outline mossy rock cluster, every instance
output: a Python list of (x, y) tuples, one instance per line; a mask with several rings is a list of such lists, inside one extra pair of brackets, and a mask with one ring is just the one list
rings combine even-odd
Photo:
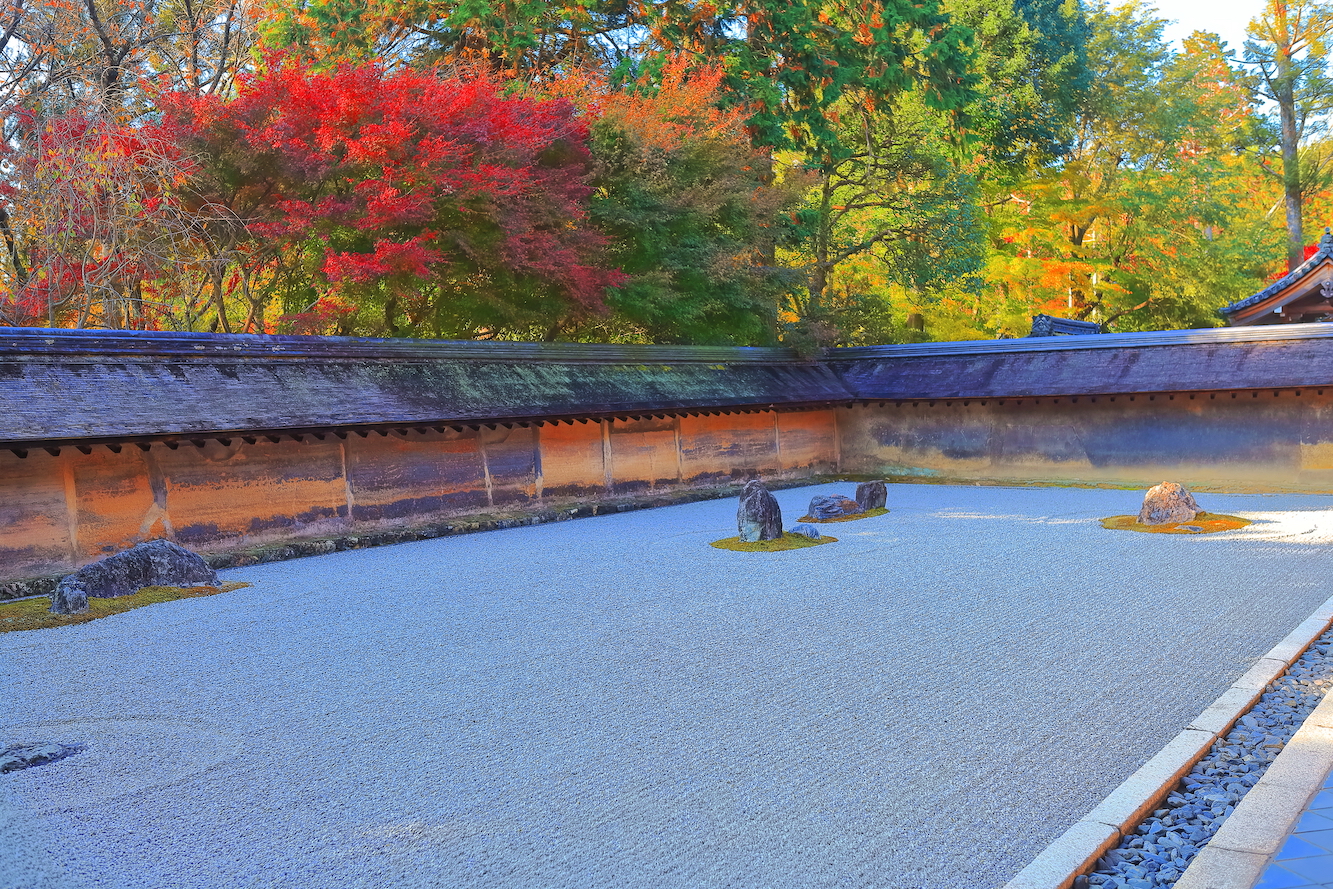
[(852, 521), (881, 516), (889, 513), (888, 508), (878, 507), (860, 513), (835, 517), (827, 519), (818, 519), (808, 515), (801, 517), (797, 522), (815, 524), (823, 524)]
[(1112, 516), (1101, 520), (1103, 527), (1112, 530), (1125, 530), (1161, 534), (1190, 534), (1195, 535), (1237, 530), (1253, 523), (1249, 520), (1236, 516), (1200, 512), (1190, 521), (1154, 525), (1140, 522), (1137, 515)]
[(836, 538), (824, 536), (816, 541), (803, 535), (786, 532), (781, 538), (751, 542), (742, 542), (738, 536), (712, 542), (710, 545), (715, 548), (741, 552), (777, 552), (818, 546), (826, 543), (837, 542)]
[(252, 586), (244, 582), (225, 582), (218, 586), (177, 587), (155, 586), (142, 588), (133, 594), (111, 598), (89, 598), (89, 611), (78, 614), (50, 614), (50, 599), (45, 597), (20, 600), (0, 603), (0, 632), (6, 632), (49, 628), (83, 623), (148, 605), (188, 598), (208, 596)]

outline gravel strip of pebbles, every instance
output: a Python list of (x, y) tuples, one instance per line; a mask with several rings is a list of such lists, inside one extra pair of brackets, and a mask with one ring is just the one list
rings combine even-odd
[(1165, 807), (1157, 809), (1131, 835), (1097, 862), (1096, 871), (1075, 881), (1076, 889), (1087, 886), (1109, 889), (1160, 889), (1173, 886), (1197, 853), (1211, 839), (1248, 790), (1255, 785), (1307, 717), (1315, 709), (1333, 683), (1333, 629), (1320, 636), (1283, 676), (1271, 683), (1255, 705), (1221, 738), (1167, 797)]

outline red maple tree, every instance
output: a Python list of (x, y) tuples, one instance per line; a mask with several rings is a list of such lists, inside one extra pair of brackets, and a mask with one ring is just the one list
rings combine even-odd
[(539, 329), (549, 315), (602, 312), (604, 291), (621, 277), (602, 265), (603, 238), (585, 223), (589, 167), (586, 130), (569, 102), (507, 96), (486, 77), (448, 78), (417, 72), (388, 73), (376, 65), (346, 65), (318, 71), (295, 59), (268, 58), (263, 73), (244, 81), (235, 100), (183, 94), (166, 95), (161, 129), (198, 162), (200, 173), (190, 182), (188, 204), (196, 208), (202, 237), (221, 264), (238, 262), (248, 286), (273, 291), (297, 328), (348, 333), (470, 336)]
[(171, 142), (95, 111), (76, 109), (42, 119), (31, 113), (16, 115), (22, 136), (0, 147), (6, 170), (0, 189), (3, 224), (0, 229), (12, 272), (0, 294), (0, 318), (4, 323), (141, 328), (155, 328), (163, 309), (143, 285), (177, 264), (179, 245), (188, 238), (189, 223), (181, 219), (168, 195), (189, 169)]

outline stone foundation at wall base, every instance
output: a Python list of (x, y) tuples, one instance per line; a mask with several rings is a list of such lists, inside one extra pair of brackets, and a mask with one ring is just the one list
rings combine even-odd
[[(1100, 480), (1074, 477), (1042, 476), (927, 475), (900, 475), (888, 470), (873, 472), (843, 473), (838, 478), (853, 480), (881, 479), (890, 484), (917, 484), (946, 486), (1057, 487), (1136, 491), (1141, 493), (1159, 482), (1163, 471), (1171, 471), (1169, 466), (1155, 475), (1146, 472), (1142, 475), (1124, 479)], [(1181, 473), (1180, 477), (1190, 491), (1211, 494), (1333, 494), (1333, 484), (1301, 484), (1299, 478), (1288, 484), (1274, 481), (1254, 482), (1236, 479), (1218, 480), (1200, 480)]]

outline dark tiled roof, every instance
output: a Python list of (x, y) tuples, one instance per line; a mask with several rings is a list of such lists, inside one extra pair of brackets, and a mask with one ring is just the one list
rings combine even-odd
[(582, 417), (638, 416), (708, 410), (795, 409), (879, 400), (1054, 396), (1333, 386), (1333, 323), (834, 349), (812, 362), (783, 349), (487, 343), (5, 329), (0, 335), (0, 445), (11, 447), (310, 431), (457, 425)]
[(1093, 335), (1102, 333), (1102, 326), (1097, 323), (1057, 317), (1043, 313), (1033, 316), (1031, 330), (1028, 337), (1042, 337), (1064, 335)]
[(1095, 337), (1058, 337), (1002, 341), (888, 346), (835, 350), (825, 356), (856, 400), (883, 400), (1098, 395), (1333, 386), (1333, 324), (1295, 324), (1276, 326), (1100, 335)]
[(437, 425), (774, 405), (797, 407), (846, 399), (846, 391), (828, 368), (783, 349), (663, 347), (374, 340), (194, 334), (157, 334), (7, 329), (0, 336), (0, 442), (67, 442), (266, 431)]
[(1300, 265), (1267, 287), (1252, 296), (1228, 305), (1219, 310), (1224, 317), (1230, 317), (1246, 309), (1261, 303), (1282, 291), (1308, 274), (1326, 260), (1333, 259), (1333, 231), (1326, 227), (1315, 252)]
[(560, 363), (635, 363), (668, 361), (682, 363), (791, 363), (797, 355), (789, 348), (676, 346), (436, 340), (195, 333), (160, 331), (118, 331), (0, 327), (0, 355), (62, 356), (229, 357), (272, 359), (316, 358), (325, 359), (424, 361), (451, 359), (501, 361), (530, 361)]

